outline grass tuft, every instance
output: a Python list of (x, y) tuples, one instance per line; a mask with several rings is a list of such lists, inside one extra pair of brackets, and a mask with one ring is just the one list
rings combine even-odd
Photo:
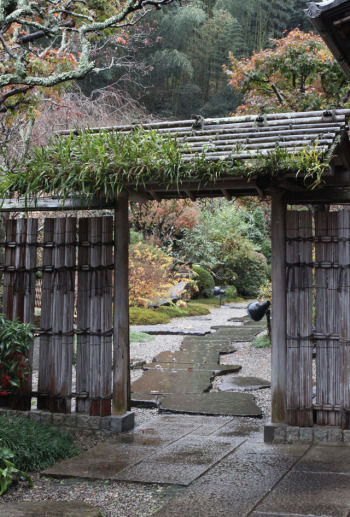
[(140, 343), (141, 342), (145, 342), (154, 341), (155, 337), (146, 333), (145, 333), (132, 330), (130, 332), (130, 342), (136, 342)]
[(260, 336), (262, 337), (257, 337), (251, 344), (252, 347), (260, 349), (265, 348), (269, 348), (271, 347), (271, 343), (269, 337), (267, 336)]

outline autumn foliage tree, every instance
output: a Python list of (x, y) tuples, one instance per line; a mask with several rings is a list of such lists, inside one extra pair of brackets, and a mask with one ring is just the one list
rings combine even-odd
[(294, 29), (281, 39), (271, 39), (270, 48), (255, 53), (249, 58), (238, 59), (231, 53), (229, 57), (230, 64), (224, 67), (232, 87), (243, 96), (243, 104), (237, 109), (237, 113), (245, 113), (297, 111), (314, 110), (341, 106), (345, 104), (349, 105), (349, 87), (347, 79), (332, 55), (320, 37), (311, 32), (307, 34), (299, 29)]
[(107, 36), (116, 31), (117, 37), (123, 39), (123, 32), (136, 23), (153, 7), (159, 8), (163, 5), (171, 3), (172, 0), (122, 0), (118, 2), (108, 2), (104, 0), (0, 0), (0, 111), (17, 110), (26, 101), (27, 93), (39, 88), (50, 88), (67, 82), (85, 77), (88, 73), (97, 68), (95, 46)]
[(180, 236), (184, 228), (189, 229), (193, 228), (198, 222), (199, 209), (196, 204), (188, 200), (182, 199), (175, 199), (173, 200), (163, 200), (159, 202), (152, 201), (145, 203), (131, 203), (131, 209), (130, 218), (133, 229), (138, 232), (142, 233), (143, 237), (155, 243), (166, 247), (172, 244), (173, 241)]
[(129, 268), (129, 302), (131, 306), (143, 306), (145, 307), (162, 299), (168, 299), (172, 288), (183, 280), (185, 284), (194, 282), (184, 275), (184, 268), (181, 272), (174, 267), (173, 258), (158, 246), (142, 243), (140, 242), (130, 247)]

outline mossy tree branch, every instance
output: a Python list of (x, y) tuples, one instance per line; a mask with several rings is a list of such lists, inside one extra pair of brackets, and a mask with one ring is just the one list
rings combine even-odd
[[(21, 0), (0, 0), (0, 33), (1, 37), (0, 54), (0, 107), (1, 113), (18, 105), (27, 90), (36, 87), (52, 87), (70, 81), (82, 78), (97, 67), (91, 55), (92, 41), (111, 31), (125, 30), (125, 26), (132, 25), (151, 8), (160, 8), (174, 0), (123, 0), (119, 3), (115, 2), (60, 0), (49, 2), (40, 2)], [(12, 96), (16, 98), (8, 103)]]

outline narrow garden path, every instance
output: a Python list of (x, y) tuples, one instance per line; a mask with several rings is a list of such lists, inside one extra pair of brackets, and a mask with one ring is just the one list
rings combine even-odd
[[(148, 360), (143, 366), (144, 374), (133, 375), (132, 392), (132, 406), (157, 407), (162, 412), (174, 412), (192, 414), (246, 416), (260, 417), (262, 413), (256, 404), (253, 395), (245, 392), (269, 387), (269, 379), (261, 379), (262, 375), (259, 371), (259, 365), (255, 365), (256, 371), (254, 376), (250, 367), (247, 378), (242, 364), (235, 364), (236, 354), (238, 359), (243, 345), (248, 351), (249, 343), (266, 328), (264, 322), (255, 323), (246, 316), (245, 304), (231, 304), (211, 311), (211, 315), (172, 320), (168, 325), (143, 326), (132, 328), (157, 335), (158, 344), (147, 343), (147, 348), (156, 353), (148, 354)], [(159, 350), (159, 342), (173, 343), (172, 350)], [(143, 354), (139, 345), (134, 345), (133, 353)], [(174, 337), (180, 338), (180, 347), (178, 340), (174, 341)]]

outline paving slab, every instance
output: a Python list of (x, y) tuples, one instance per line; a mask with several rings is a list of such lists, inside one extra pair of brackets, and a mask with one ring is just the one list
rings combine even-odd
[(242, 444), (245, 440), (237, 437), (236, 440), (220, 440), (216, 437), (200, 436), (192, 436), (191, 434), (164, 448), (145, 461), (143, 461), (136, 465), (125, 469), (114, 476), (112, 479), (126, 481), (136, 481), (146, 483), (168, 483), (186, 486), (190, 484), (208, 470), (219, 461)]
[[(178, 492), (167, 504), (155, 514), (159, 517), (181, 517), (185, 516), (198, 517), (247, 517), (259, 502), (293, 466), (305, 452), (306, 446), (293, 447), (289, 446), (280, 447), (276, 446), (264, 447), (263, 451), (259, 452), (257, 443), (246, 441), (232, 453), (228, 455), (195, 481), (187, 488)], [(260, 445), (265, 445), (260, 441)]]
[(157, 447), (153, 445), (147, 446), (141, 446), (125, 444), (116, 444), (104, 442), (83, 453), (76, 457), (60, 461), (43, 472), (44, 475), (48, 475), (52, 477), (65, 478), (76, 477), (88, 479), (101, 480), (109, 479), (117, 472), (132, 464), (139, 462), (140, 460), (156, 451)]
[(262, 415), (261, 409), (256, 405), (254, 397), (248, 393), (228, 392), (224, 393), (212, 392), (207, 393), (191, 394), (184, 396), (174, 394), (165, 396), (161, 398), (159, 407), (160, 411), (168, 411), (180, 413), (211, 415), (221, 415), (244, 416), (256, 417), (260, 418)]
[(295, 471), (310, 472), (316, 472), (341, 473), (350, 474), (350, 448), (343, 446), (313, 446), (295, 468)]
[(218, 387), (219, 391), (223, 392), (228, 391), (254, 391), (260, 389), (270, 388), (270, 381), (255, 377), (249, 377), (239, 376), (227, 375), (222, 379), (222, 383)]
[(150, 335), (181, 335), (188, 336), (186, 335), (200, 336), (204, 336), (210, 334), (210, 330), (188, 329), (172, 327), (170, 329), (168, 325), (161, 326), (161, 325), (154, 326), (152, 325), (137, 326), (137, 330), (144, 332)]
[(178, 363), (170, 362), (152, 363), (154, 362), (144, 364), (143, 369), (146, 370), (160, 370), (162, 369), (178, 371), (206, 371), (210, 373), (214, 373), (218, 376), (226, 374), (234, 373), (238, 373), (242, 369), (242, 365), (231, 365), (225, 364), (221, 365), (217, 363), (193, 363), (195, 362), (187, 363)]
[(97, 508), (83, 502), (77, 501), (61, 501), (57, 502), (53, 501), (45, 501), (41, 502), (31, 502), (9, 503), (2, 504), (0, 508), (0, 516), (9, 517), (88, 517), (103, 517), (103, 513)]
[(296, 472), (292, 471), (281, 481), (256, 509), (257, 512), (281, 513), (287, 515), (292, 514), (311, 515), (317, 517), (345, 517), (350, 511), (350, 475), (338, 474), (326, 472), (319, 473), (309, 472)]
[(175, 419), (159, 416), (154, 422), (141, 426), (133, 431), (104, 442), (75, 457), (59, 461), (54, 465), (43, 472), (44, 475), (60, 478), (68, 478), (73, 477), (97, 480), (112, 479), (119, 472), (127, 467), (135, 465), (144, 459), (150, 457), (172, 443), (180, 440), (199, 428), (205, 425), (201, 419), (196, 418), (192, 419), (180, 416)]
[(202, 363), (215, 362), (216, 359), (218, 363), (219, 353), (214, 349), (203, 349), (200, 347), (194, 347), (187, 348), (183, 348), (179, 351), (173, 352), (169, 351), (165, 352), (162, 352), (156, 356), (155, 361), (159, 363), (165, 362), (167, 363), (171, 362), (176, 363)]
[(143, 376), (132, 383), (131, 389), (132, 393), (148, 393), (152, 395), (160, 394), (173, 393), (187, 394), (188, 393), (201, 393), (211, 388), (210, 376), (208, 372), (194, 371), (189, 370), (185, 371), (169, 370), (165, 371), (159, 370), (149, 370), (144, 372)]

